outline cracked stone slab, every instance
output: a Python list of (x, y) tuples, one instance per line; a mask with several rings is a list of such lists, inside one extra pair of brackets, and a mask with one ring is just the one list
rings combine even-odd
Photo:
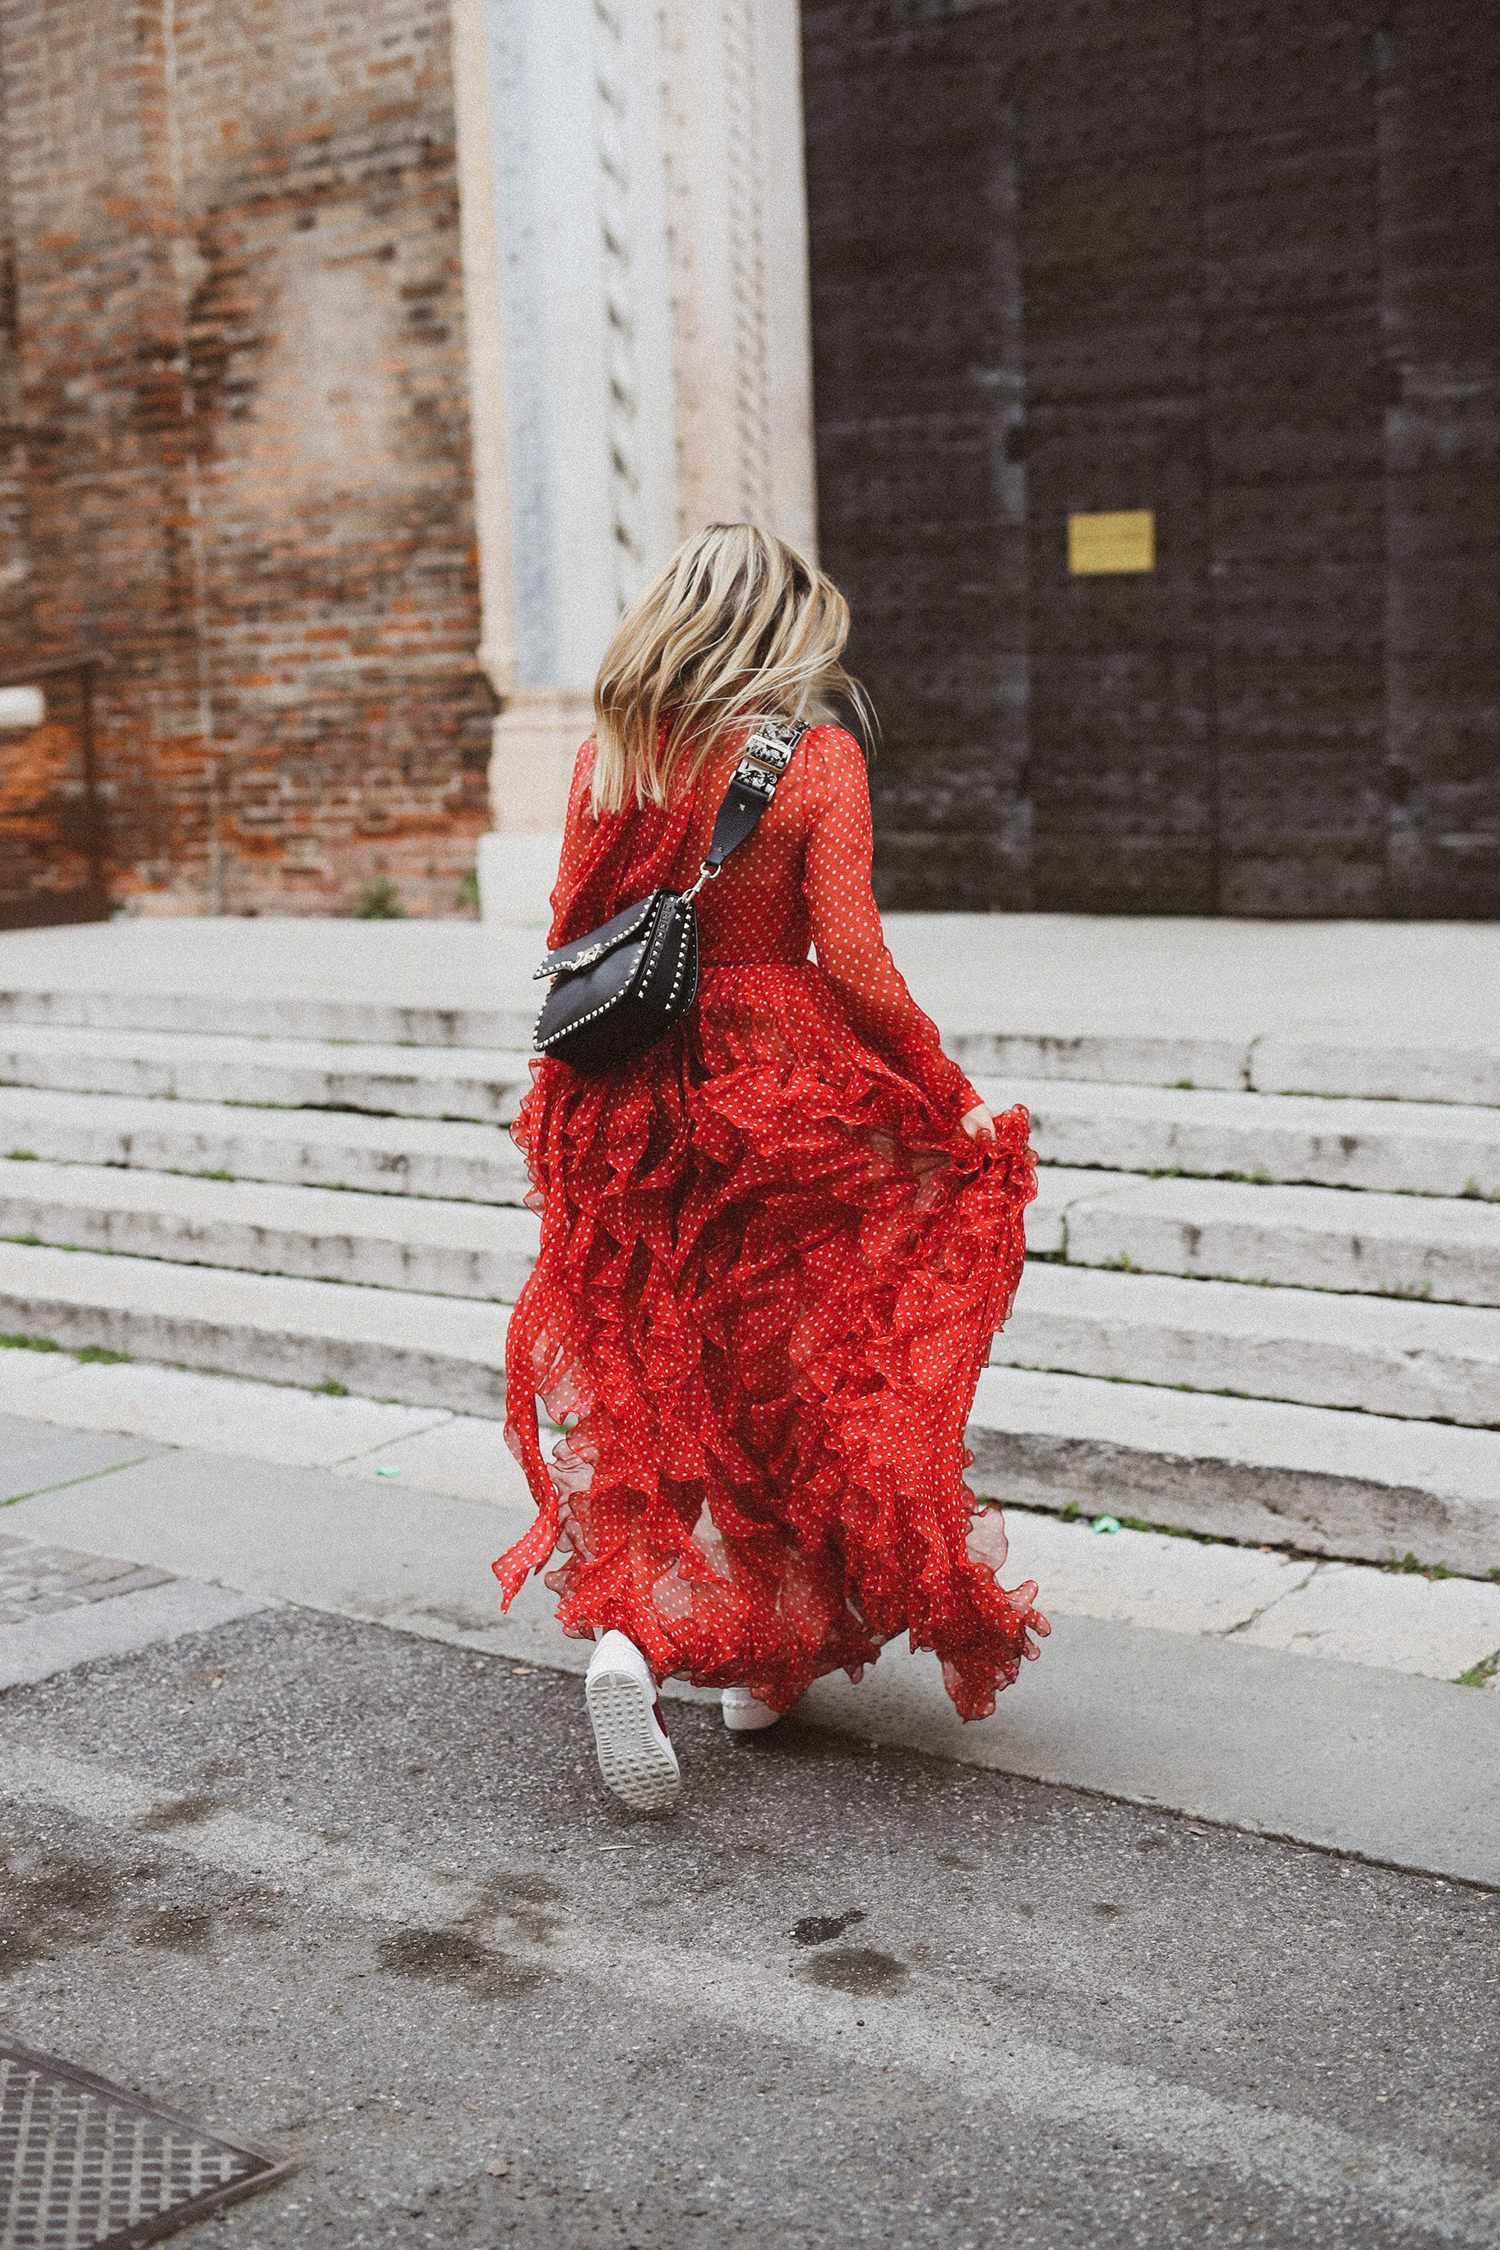
[(1418, 1574), (1378, 1572), (1333, 1562), (1320, 1565), (1305, 1581), (1249, 1624), (1240, 1636), (1249, 1644), (1450, 1681), (1500, 1653), (1500, 1585), (1455, 1578), (1429, 1580)]
[(1309, 1560), (1228, 1545), (1127, 1530), (1112, 1535), (1095, 1533), (1087, 1522), (1073, 1523), (1017, 1509), (1005, 1509), (1011, 1551), (1003, 1577), (1007, 1584), (1034, 1577), (1043, 1614), (1080, 1614), (1178, 1632), (1225, 1633), (1244, 1626), (1305, 1582), (1316, 1566)]

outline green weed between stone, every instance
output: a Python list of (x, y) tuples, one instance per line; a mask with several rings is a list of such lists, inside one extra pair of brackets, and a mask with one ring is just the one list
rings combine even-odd
[(78, 1350), (74, 1356), (80, 1364), (108, 1365), (129, 1363), (132, 1355), (100, 1345), (88, 1345)]
[(1455, 1684), (1482, 1688), (1489, 1685), (1500, 1671), (1500, 1651), (1456, 1676)]
[(405, 910), (396, 887), (389, 877), (379, 876), (364, 888), (353, 910), (353, 919), (394, 919), (405, 918)]
[(1447, 1566), (1440, 1563), (1428, 1565), (1423, 1562), (1410, 1550), (1398, 1561), (1392, 1548), (1390, 1561), (1378, 1567), (1392, 1574), (1420, 1575), (1432, 1582), (1460, 1574), (1452, 1572)]
[(55, 1340), (23, 1334), (0, 1334), (0, 1348), (23, 1349), (41, 1352), (55, 1352), (63, 1349)]
[(317, 1385), (313, 1387), (316, 1393), (335, 1397), (346, 1397), (350, 1395), (347, 1386), (331, 1376), (327, 1376)]

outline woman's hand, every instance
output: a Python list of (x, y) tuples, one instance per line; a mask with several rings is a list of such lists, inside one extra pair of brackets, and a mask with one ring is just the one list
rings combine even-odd
[(974, 1140), (992, 1140), (996, 1137), (993, 1115), (987, 1105), (979, 1103), (961, 1118), (962, 1129)]

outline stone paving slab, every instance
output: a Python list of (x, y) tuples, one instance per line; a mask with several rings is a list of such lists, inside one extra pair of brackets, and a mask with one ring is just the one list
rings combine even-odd
[(1500, 1565), (1500, 1433), (1408, 1419), (994, 1366), (982, 1370), (966, 1437), (977, 1458), (971, 1481), (983, 1494), (1048, 1511), (1074, 1504), (1088, 1515), (1124, 1514), (1249, 1545), (1269, 1544), (1380, 1564), (1413, 1552), (1423, 1561), (1483, 1576)]
[(0, 1690), (51, 1678), (80, 1664), (117, 1657), (257, 1614), (272, 1605), (262, 1598), (222, 1587), (163, 1577), (156, 1582), (121, 1593), (115, 1598), (69, 1607), (60, 1615), (38, 1615), (0, 1626)]
[(371, 1113), (508, 1123), (531, 1082), (526, 1056), (513, 1050), (432, 1048), (376, 1043), (256, 1038), (224, 1033), (111, 1032), (57, 1025), (21, 1027), (12, 1024), (0, 1032), (0, 1081), (37, 1088), (157, 1099), (346, 1108)]
[[(41, 1386), (23, 1381), (11, 1387), (0, 1381), (0, 1506), (52, 1485), (76, 1482), (154, 1455), (160, 1447), (131, 1436), (113, 1434), (113, 1422), (101, 1428), (75, 1427), (60, 1431), (35, 1420), (3, 1410), (35, 1394)], [(80, 1371), (68, 1355), (0, 1351), (0, 1378), (10, 1374), (13, 1366), (23, 1378), (34, 1373), (37, 1361), (50, 1361), (47, 1372)]]
[(1492, 1108), (1409, 1102), (1342, 1101), (1137, 1084), (1101, 1084), (976, 1075), (975, 1088), (996, 1112), (1022, 1102), (1031, 1114), (1031, 1144), (1045, 1164), (1097, 1168), (1103, 1173), (1178, 1173), (1267, 1184), (1301, 1184), (1450, 1198), (1500, 1199), (1500, 1112)]
[[(1310, 1084), (1296, 1041), (1316, 1056), (1348, 1050), (1369, 1091), (1385, 1097), (1500, 1102), (1500, 926), (1350, 922), (1276, 924), (1225, 919), (891, 914), (885, 924), (896, 962), (970, 1068), (1044, 1076), (1250, 1085), (1257, 1050), (1276, 1068), (1272, 1040), (1286, 1041), (1287, 1071)], [(195, 920), (189, 969), (178, 925), (142, 921), (0, 934), (0, 1019), (221, 1032), (229, 1015), (240, 1033), (505, 1047), (529, 1044), (539, 933), (438, 921), (368, 924), (329, 918)]]
[(993, 1718), (963, 1727), (952, 1713), (935, 1660), (893, 1643), (857, 1688), (841, 1676), (817, 1682), (798, 1709), (812, 1723), (1039, 1780), (1069, 1785), (1486, 1886), (1500, 1885), (1500, 1696), (1332, 1659), (1313, 1666), (1281, 1651), (1079, 1616), (1061, 1616), (1041, 1657), (1000, 1700)]
[[(71, 1355), (0, 1352), (0, 1409), (75, 1429), (148, 1436), (158, 1444), (246, 1454), (290, 1465), (331, 1466), (450, 1421), (450, 1411), (344, 1397), (144, 1362), (80, 1365)], [(135, 1458), (145, 1449), (137, 1444), (128, 1451)]]
[(1248, 1644), (1449, 1680), (1500, 1657), (1500, 1586), (1462, 1578), (1428, 1579), (1417, 1573), (1376, 1573), (1331, 1561), (1319, 1566), (1298, 1589), (1248, 1623), (1240, 1635)]
[(97, 1346), (167, 1363), (308, 1386), (331, 1380), (362, 1396), (401, 1398), (406, 1404), (501, 1410), (507, 1307), (474, 1300), (17, 1244), (0, 1244), (0, 1330), (38, 1334), (70, 1348)]

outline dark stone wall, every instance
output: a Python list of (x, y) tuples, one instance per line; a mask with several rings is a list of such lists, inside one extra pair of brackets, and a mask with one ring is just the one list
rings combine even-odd
[[(885, 731), (873, 769), (880, 896), (890, 906), (1272, 915), (1495, 916), (1500, 906), (1500, 13), (1443, 0), (1255, 0), (803, 0), (822, 555), (855, 604), (854, 662), (873, 692)], [(1153, 509), (1158, 565), (1150, 576), (1069, 577), (1065, 542), (1070, 511)]]

